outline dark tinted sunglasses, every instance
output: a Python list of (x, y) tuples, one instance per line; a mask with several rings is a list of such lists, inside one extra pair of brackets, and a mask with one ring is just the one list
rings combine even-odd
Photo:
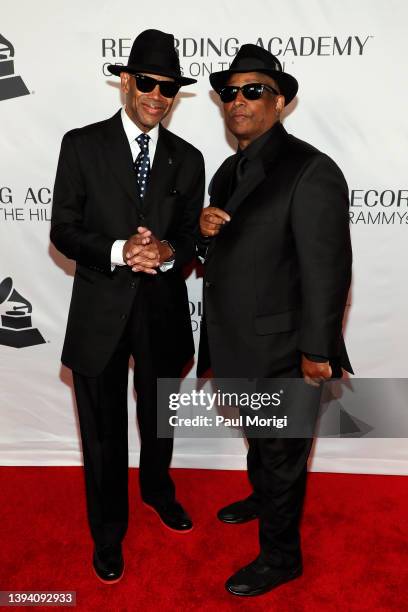
[(268, 85), (261, 83), (251, 83), (240, 86), (227, 85), (220, 89), (218, 93), (223, 103), (233, 102), (237, 96), (239, 91), (241, 91), (244, 97), (249, 100), (256, 100), (260, 99), (264, 92), (266, 90), (276, 95), (280, 95), (278, 91), (272, 87)]
[(175, 81), (166, 81), (158, 80), (152, 77), (146, 75), (140, 74), (133, 74), (136, 81), (136, 85), (138, 90), (143, 93), (148, 93), (152, 91), (158, 84), (160, 91), (161, 95), (167, 98), (172, 98), (176, 95), (180, 88), (180, 84)]

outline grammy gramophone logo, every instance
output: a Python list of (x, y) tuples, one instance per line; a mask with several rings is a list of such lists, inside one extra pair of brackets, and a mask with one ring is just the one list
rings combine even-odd
[(15, 348), (22, 348), (39, 344), (46, 343), (39, 330), (33, 327), (31, 318), (32, 308), (32, 304), (13, 288), (13, 282), (11, 278), (7, 276), (0, 284), (0, 344)]
[(4, 37), (0, 33), (0, 101), (27, 95), (30, 93), (23, 81), (21, 77), (14, 74), (14, 49), (13, 45)]

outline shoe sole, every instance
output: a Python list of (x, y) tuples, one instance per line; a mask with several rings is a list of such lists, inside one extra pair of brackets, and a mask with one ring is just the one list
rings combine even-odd
[(253, 597), (265, 594), (276, 588), (293, 580), (301, 576), (303, 571), (300, 571), (287, 578), (278, 582), (272, 586), (269, 586), (265, 588), (259, 589), (251, 593), (242, 593), (236, 592), (232, 590), (226, 586), (226, 590), (231, 594), (240, 597)]
[(175, 529), (170, 527), (164, 522), (160, 516), (160, 515), (153, 507), (148, 504), (144, 502), (142, 502), (143, 505), (148, 508), (157, 515), (160, 520), (160, 521), (165, 528), (174, 533), (181, 534), (190, 533), (194, 528), (194, 524), (191, 528), (182, 530)]
[(96, 571), (94, 567), (93, 569), (95, 574), (101, 583), (110, 585), (114, 584), (116, 584), (120, 581), (121, 581), (124, 575), (124, 569), (120, 577), (114, 580), (105, 580), (100, 577)]
[(259, 515), (254, 515), (249, 518), (248, 518), (241, 520), (228, 520), (221, 518), (217, 515), (218, 520), (226, 524), (243, 524), (254, 520), (259, 519)]

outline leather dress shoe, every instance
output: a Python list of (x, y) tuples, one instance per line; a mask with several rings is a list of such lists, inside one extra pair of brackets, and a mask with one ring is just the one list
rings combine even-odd
[(251, 497), (235, 502), (221, 509), (217, 514), (218, 519), (223, 522), (231, 524), (241, 524), (259, 518), (259, 510), (258, 505)]
[(101, 581), (107, 584), (113, 584), (118, 582), (123, 577), (124, 571), (124, 560), (122, 555), (121, 544), (117, 545), (106, 545), (102, 547), (96, 547), (94, 551), (93, 562), (94, 569), (97, 576)]
[(159, 517), (162, 522), (168, 529), (181, 533), (185, 533), (190, 532), (193, 528), (193, 524), (191, 519), (182, 506), (177, 501), (160, 504), (144, 502), (144, 504), (153, 510)]
[(270, 565), (259, 556), (250, 564), (242, 568), (227, 580), (225, 586), (228, 592), (234, 595), (247, 597), (261, 595), (289, 581), (301, 576), (303, 566), (299, 565), (291, 569), (275, 567)]

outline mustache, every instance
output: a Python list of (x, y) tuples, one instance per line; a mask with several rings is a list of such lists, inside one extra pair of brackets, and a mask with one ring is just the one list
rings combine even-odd
[(243, 116), (248, 118), (252, 115), (251, 114), (240, 109), (235, 109), (237, 110), (232, 110), (229, 114), (230, 117), (241, 116)]
[(158, 101), (154, 98), (153, 98), (146, 96), (147, 97), (143, 97), (142, 103), (156, 106), (157, 107), (163, 109), (167, 108), (166, 107), (163, 103)]

